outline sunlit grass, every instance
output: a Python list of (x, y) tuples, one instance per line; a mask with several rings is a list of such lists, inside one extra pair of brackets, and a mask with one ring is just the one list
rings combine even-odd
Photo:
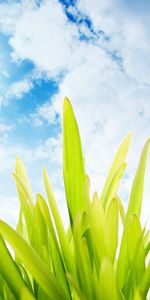
[[(85, 171), (84, 161), (78, 126), (69, 100), (65, 97), (63, 111), (63, 170), (67, 204), (70, 223), (66, 231), (54, 196), (47, 171), (43, 167), (43, 179), (47, 196), (47, 200), (38, 192), (34, 202), (29, 180), (20, 157), (16, 159), (16, 167), (13, 175), (15, 179), (20, 203), (20, 213), (16, 231), (0, 219), (0, 299), (6, 300), (13, 299), (31, 300), (35, 299), (44, 300), (132, 300), (145, 300), (150, 286), (150, 261), (146, 263), (150, 248), (149, 232), (140, 225), (140, 215), (142, 202), (145, 171), (150, 140), (145, 143), (134, 179), (129, 199), (127, 212), (123, 209), (123, 204), (117, 194), (121, 179), (126, 167), (126, 157), (131, 139), (130, 133), (126, 136), (119, 148), (107, 176), (104, 187), (100, 196), (95, 192), (91, 200), (90, 195), (90, 181)], [(120, 243), (118, 242), (119, 222), (119, 215), (122, 222), (123, 231)], [(6, 242), (14, 250), (14, 255), (10, 254)]]

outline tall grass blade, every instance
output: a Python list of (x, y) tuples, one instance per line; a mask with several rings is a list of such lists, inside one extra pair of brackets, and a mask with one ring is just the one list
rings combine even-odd
[(72, 107), (68, 99), (66, 97), (64, 101), (63, 112), (63, 169), (65, 188), (68, 207), (71, 222), (72, 224), (78, 212), (84, 212), (86, 205), (86, 179), (85, 175), (84, 162), (80, 137), (78, 126), (75, 117)]
[(127, 219), (131, 214), (135, 213), (139, 216), (140, 216), (142, 203), (143, 194), (144, 184), (144, 180), (145, 174), (146, 164), (148, 153), (149, 146), (150, 142), (150, 139), (148, 139), (144, 146), (143, 150), (141, 154), (140, 160), (138, 166), (134, 179), (130, 196), (128, 208), (126, 216)]

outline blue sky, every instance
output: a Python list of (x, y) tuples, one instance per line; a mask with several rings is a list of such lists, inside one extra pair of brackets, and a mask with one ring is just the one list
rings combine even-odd
[[(14, 224), (17, 218), (18, 210), (18, 200), (16, 196), (15, 185), (11, 176), (14, 166), (16, 156), (20, 155), (25, 163), (29, 174), (34, 192), (43, 190), (41, 171), (42, 163), (47, 165), (58, 201), (65, 219), (66, 215), (64, 201), (62, 180), (61, 133), (61, 114), (62, 102), (65, 95), (69, 97), (75, 109), (81, 132), (86, 160), (87, 170), (92, 179), (92, 189), (96, 189), (100, 192), (108, 168), (118, 145), (122, 139), (129, 131), (133, 132), (133, 144), (128, 158), (129, 163), (120, 192), (125, 203), (127, 201), (136, 164), (143, 144), (150, 134), (150, 35), (149, 31), (150, 21), (150, 8), (149, 1), (95, 0), (61, 1), (55, 0), (31, 1), (0, 1), (0, 139), (0, 178), (1, 182), (0, 195), (0, 216)], [(144, 214), (149, 206), (148, 199), (148, 186), (150, 182), (147, 175), (146, 181)]]

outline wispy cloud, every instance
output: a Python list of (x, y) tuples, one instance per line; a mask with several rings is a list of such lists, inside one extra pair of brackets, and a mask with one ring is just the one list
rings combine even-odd
[(6, 94), (6, 99), (12, 99), (10, 98), (21, 99), (23, 97), (24, 93), (28, 93), (33, 87), (33, 85), (31, 81), (24, 79), (25, 80), (15, 82), (11, 85)]
[(3, 133), (9, 132), (14, 128), (12, 126), (4, 124), (5, 123), (0, 123), (0, 132)]

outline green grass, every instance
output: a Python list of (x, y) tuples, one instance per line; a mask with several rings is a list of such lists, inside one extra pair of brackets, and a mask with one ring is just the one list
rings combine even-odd
[[(15, 230), (0, 219), (0, 299), (7, 300), (13, 299), (30, 300), (72, 300), (146, 300), (150, 284), (150, 262), (148, 258), (150, 247), (149, 232), (141, 226), (140, 217), (142, 203), (145, 171), (150, 139), (145, 143), (135, 175), (129, 199), (127, 211), (124, 210), (123, 205), (117, 194), (121, 179), (126, 167), (126, 158), (131, 140), (131, 134), (127, 135), (120, 146), (109, 171), (100, 198), (95, 191), (91, 200), (90, 193), (90, 180), (86, 174), (79, 131), (70, 101), (65, 97), (63, 109), (63, 171), (67, 205), (70, 222), (66, 231), (54, 196), (47, 171), (43, 167), (43, 178), (47, 199), (38, 193), (34, 202), (29, 180), (20, 157), (16, 159), (16, 166), (13, 175), (15, 179), (20, 203), (20, 211), (18, 223)], [(121, 241), (118, 237), (120, 222), (123, 226)]]

